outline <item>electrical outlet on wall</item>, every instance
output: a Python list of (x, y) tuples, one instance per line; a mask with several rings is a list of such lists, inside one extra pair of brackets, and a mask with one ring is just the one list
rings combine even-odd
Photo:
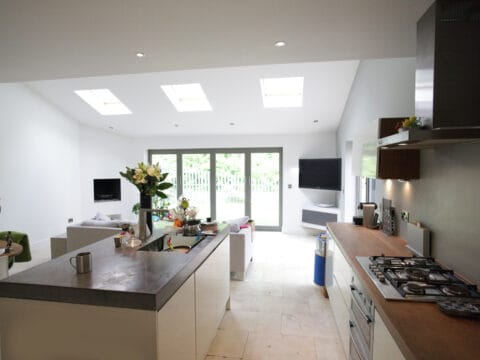
[(401, 213), (401, 219), (406, 222), (410, 221), (409, 220), (409, 212), (405, 210), (402, 210)]

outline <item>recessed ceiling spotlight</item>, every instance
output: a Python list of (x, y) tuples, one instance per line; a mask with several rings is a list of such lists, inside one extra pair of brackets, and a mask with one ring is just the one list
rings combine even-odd
[(115, 130), (115, 126), (113, 125), (109, 125), (108, 128), (109, 130), (114, 131)]
[(278, 41), (274, 43), (274, 46), (277, 47), (282, 47), (286, 46), (286, 42), (284, 41)]
[(320, 121), (316, 119), (312, 121), (314, 122), (312, 123), (316, 123), (315, 124), (319, 122)]
[(230, 126), (234, 126), (236, 124), (234, 122), (230, 122), (229, 124)]
[(174, 124), (174, 127), (179, 127), (179, 125), (178, 124)]
[(137, 52), (136, 55), (137, 58), (144, 58), (146, 56), (145, 53), (141, 52)]

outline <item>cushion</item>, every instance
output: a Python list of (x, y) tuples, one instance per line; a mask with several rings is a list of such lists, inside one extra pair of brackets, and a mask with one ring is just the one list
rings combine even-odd
[(111, 220), (108, 216), (100, 212), (97, 212), (97, 213), (93, 219), (91, 220), (107, 221)]
[(230, 225), (230, 231), (233, 232), (239, 232), (241, 228), (241, 226), (247, 223), (249, 219), (248, 215), (243, 217), (229, 220), (225, 221), (226, 223)]
[(118, 223), (118, 221), (114, 221), (108, 220), (109, 221), (99, 220), (86, 220), (81, 223), (82, 226), (86, 226), (105, 227), (120, 227)]

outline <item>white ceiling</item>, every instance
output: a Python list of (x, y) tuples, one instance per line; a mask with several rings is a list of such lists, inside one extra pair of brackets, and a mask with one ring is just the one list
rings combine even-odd
[[(105, 129), (114, 126), (114, 132), (133, 137), (144, 137), (157, 135), (216, 134), (280, 134), (334, 131), (337, 127), (357, 69), (358, 61), (338, 61), (332, 62), (271, 65), (166, 72), (28, 82), (28, 86), (67, 115), (85, 125)], [(304, 76), (304, 99), (302, 108), (263, 109), (259, 79), (266, 77), (289, 77), (292, 76)], [(161, 89), (159, 85), (197, 82), (201, 84), (213, 108), (212, 112), (177, 112)], [(102, 116), (76, 95), (73, 90), (93, 89), (108, 88), (132, 111), (132, 115)]]
[[(156, 0), (0, 0), (0, 82), (25, 82), (42, 96), (69, 116), (84, 124), (105, 129), (112, 125), (118, 133), (136, 137), (164, 134), (220, 134), (299, 133), (334, 130), (338, 125), (360, 59), (415, 56), (416, 22), (433, 0)], [(305, 76), (304, 107), (289, 109), (263, 109), (260, 96), (259, 77)], [(214, 110), (210, 113), (177, 113), (160, 89), (160, 84), (201, 82)], [(99, 115), (72, 93), (74, 89), (110, 88), (133, 112), (131, 116), (105, 117)], [(276, 40), (286, 40), (287, 46), (278, 49), (272, 45)], [(140, 60), (134, 55), (139, 50), (148, 55)]]

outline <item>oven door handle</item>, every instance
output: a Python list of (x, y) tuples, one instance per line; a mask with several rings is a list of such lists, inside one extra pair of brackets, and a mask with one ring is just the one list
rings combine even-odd
[(350, 287), (352, 295), (352, 299), (356, 304), (361, 314), (365, 321), (369, 324), (373, 322), (371, 316), (367, 314), (367, 312), (363, 308), (361, 304), (362, 303), (359, 297), (362, 294), (355, 285), (350, 285)]

